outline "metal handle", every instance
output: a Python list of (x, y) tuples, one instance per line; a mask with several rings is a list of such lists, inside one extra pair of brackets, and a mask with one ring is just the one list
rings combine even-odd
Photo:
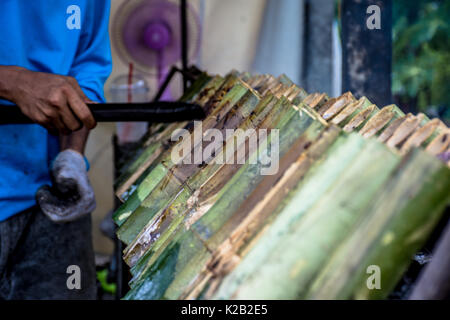
[[(142, 122), (165, 123), (195, 120), (201, 120), (205, 118), (205, 112), (199, 105), (181, 102), (172, 102), (158, 101), (160, 102), (136, 103), (116, 103), (94, 104), (87, 104), (97, 122)], [(0, 124), (30, 124), (34, 122), (21, 112), (18, 106), (6, 106), (0, 106)]]

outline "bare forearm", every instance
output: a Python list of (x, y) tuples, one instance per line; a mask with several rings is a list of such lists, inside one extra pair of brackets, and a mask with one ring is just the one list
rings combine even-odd
[(66, 149), (71, 149), (76, 151), (82, 154), (84, 154), (84, 152), (88, 137), (90, 131), (87, 128), (83, 127), (83, 128), (77, 131), (72, 133), (69, 135), (61, 135), (60, 138), (61, 151), (68, 150)]
[(23, 68), (14, 66), (4, 66), (0, 65), (0, 98), (2, 98), (14, 102), (15, 98), (15, 93), (14, 89), (17, 85), (19, 73), (24, 70)]

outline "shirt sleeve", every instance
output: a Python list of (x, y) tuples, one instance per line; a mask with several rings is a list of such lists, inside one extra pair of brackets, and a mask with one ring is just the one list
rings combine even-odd
[(84, 10), (86, 15), (82, 23), (81, 32), (76, 55), (71, 68), (69, 75), (75, 78), (86, 95), (90, 99), (97, 102), (105, 102), (103, 85), (112, 71), (112, 63), (110, 43), (108, 27), (109, 26), (110, 4), (110, 0), (94, 1), (86, 1), (88, 7)]

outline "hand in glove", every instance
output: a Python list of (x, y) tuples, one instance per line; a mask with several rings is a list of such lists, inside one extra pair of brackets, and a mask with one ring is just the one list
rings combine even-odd
[(36, 195), (37, 201), (43, 213), (49, 217), (54, 222), (60, 223), (72, 221), (90, 213), (95, 209), (96, 205), (94, 193), (88, 178), (86, 163), (83, 156), (75, 150), (66, 150), (59, 153), (53, 163), (51, 172), (53, 183), (52, 187), (46, 185), (40, 188)]

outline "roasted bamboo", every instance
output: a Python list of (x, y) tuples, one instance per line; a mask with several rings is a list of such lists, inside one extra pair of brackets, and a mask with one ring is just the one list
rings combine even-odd
[[(441, 216), (444, 207), (449, 203), (450, 175), (446, 155), (450, 142), (450, 130), (438, 119), (429, 119), (424, 115), (404, 114), (395, 104), (380, 109), (364, 97), (357, 99), (349, 92), (335, 98), (319, 93), (308, 94), (285, 76), (255, 75), (233, 71), (224, 78), (203, 75), (181, 100), (201, 104), (208, 115), (199, 133), (193, 123), (156, 127), (156, 133), (142, 140), (142, 148), (124, 169), (117, 183), (117, 195), (126, 202), (115, 213), (119, 238), (127, 244), (123, 257), (130, 266), (133, 277), (127, 299), (208, 299), (212, 298), (279, 299), (378, 299), (386, 297), (398, 281), (410, 261), (410, 257), (423, 244)], [(183, 149), (183, 159), (193, 159), (199, 149), (211, 148), (215, 132), (223, 137), (228, 130), (234, 130), (221, 146), (200, 163), (172, 162), (172, 152)], [(382, 271), (381, 290), (370, 290), (367, 284), (367, 266), (379, 266)], [(170, 139), (174, 131), (181, 128), (202, 138), (187, 146)], [(263, 164), (261, 156), (278, 153), (277, 171), (270, 175), (262, 175)]]

